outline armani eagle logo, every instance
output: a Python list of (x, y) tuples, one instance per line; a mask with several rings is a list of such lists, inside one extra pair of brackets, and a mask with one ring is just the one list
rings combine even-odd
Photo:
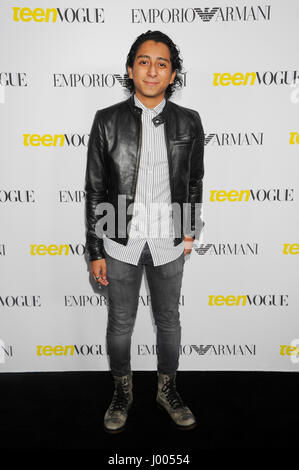
[(213, 17), (217, 11), (217, 10), (221, 9), (218, 7), (214, 7), (210, 9), (207, 7), (205, 7), (203, 11), (201, 8), (194, 8), (194, 9), (200, 18), (205, 22), (209, 22)]
[(123, 76), (119, 74), (113, 74), (114, 76), (123, 87), (125, 87), (127, 83), (129, 80), (129, 78), (127, 74), (124, 74)]
[(210, 134), (209, 133), (206, 137), (205, 135), (204, 144), (207, 145), (213, 138), (213, 136), (214, 138), (216, 134), (214, 133)]
[(205, 255), (207, 251), (211, 248), (212, 244), (200, 244), (197, 248), (195, 245), (194, 249), (197, 253), (199, 255)]
[(203, 355), (207, 353), (206, 352), (213, 346), (211, 345), (206, 345), (208, 346), (201, 345), (198, 347), (197, 345), (193, 345), (193, 343), (191, 346), (194, 351), (199, 355)]

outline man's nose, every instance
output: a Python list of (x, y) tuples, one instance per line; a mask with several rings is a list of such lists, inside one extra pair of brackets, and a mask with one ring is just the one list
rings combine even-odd
[(149, 66), (148, 70), (148, 74), (151, 76), (156, 76), (157, 74), (157, 72), (156, 67), (154, 63), (151, 63)]

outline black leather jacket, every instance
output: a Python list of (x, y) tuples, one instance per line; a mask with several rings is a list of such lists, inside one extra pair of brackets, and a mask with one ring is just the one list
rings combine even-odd
[[(85, 208), (86, 226), (86, 248), (90, 261), (105, 257), (103, 249), (103, 240), (99, 234), (96, 225), (103, 214), (99, 216), (97, 212), (97, 204), (104, 202), (112, 203), (115, 210), (115, 235), (109, 238), (126, 246), (128, 239), (128, 225), (133, 215), (126, 215), (126, 226), (125, 233), (120, 233), (117, 225), (118, 215), (118, 195), (126, 195), (126, 209), (134, 202), (142, 142), (141, 108), (134, 106), (134, 94), (128, 99), (96, 112), (89, 137), (85, 181), (86, 204)], [(196, 221), (195, 203), (202, 203), (202, 181), (204, 173), (203, 157), (204, 153), (204, 133), (200, 117), (197, 111), (180, 106), (167, 99), (163, 110), (153, 121), (156, 127), (164, 123), (169, 168), (171, 203), (178, 203), (183, 210), (183, 203), (190, 202), (191, 229), (194, 233), (197, 239), (204, 224)], [(179, 232), (175, 231), (174, 245), (178, 244), (184, 239), (183, 226), (183, 218), (185, 213), (182, 209), (179, 222)]]

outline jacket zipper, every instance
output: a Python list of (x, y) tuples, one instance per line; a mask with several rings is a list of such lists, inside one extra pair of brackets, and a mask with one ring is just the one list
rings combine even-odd
[(138, 155), (137, 168), (136, 180), (135, 182), (134, 195), (133, 202), (135, 202), (136, 191), (138, 178), (140, 162), (141, 151), (142, 143), (142, 122), (140, 119), (140, 124), (139, 141)]
[[(169, 183), (171, 198), (171, 204), (173, 200), (173, 193), (171, 181), (172, 165), (170, 158), (169, 144), (167, 136), (167, 131), (166, 129), (167, 121), (165, 121), (164, 128), (165, 141), (167, 150), (168, 165), (169, 171)], [(174, 228), (174, 223), (173, 214), (172, 212), (172, 225)], [(174, 245), (175, 241), (173, 238), (173, 243)]]
[(171, 182), (171, 177), (172, 167), (170, 159), (169, 143), (167, 137), (166, 126), (166, 122), (165, 122), (164, 126), (165, 144), (166, 142), (167, 154), (168, 163), (169, 173), (169, 181), (171, 197), (171, 201), (172, 203), (173, 195), (173, 194)]
[[(138, 179), (140, 162), (141, 153), (142, 141), (142, 121), (140, 117), (140, 123), (139, 140), (139, 144), (137, 162), (137, 171), (134, 191), (133, 204), (135, 203), (136, 192)], [(133, 214), (132, 217), (133, 219)]]

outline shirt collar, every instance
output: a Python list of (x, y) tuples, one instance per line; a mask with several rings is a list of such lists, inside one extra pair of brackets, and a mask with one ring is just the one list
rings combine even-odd
[(137, 97), (135, 93), (134, 95), (134, 98), (135, 106), (139, 107), (146, 113), (157, 115), (161, 113), (165, 105), (166, 101), (165, 97), (157, 106), (153, 108), (149, 108), (144, 105)]

